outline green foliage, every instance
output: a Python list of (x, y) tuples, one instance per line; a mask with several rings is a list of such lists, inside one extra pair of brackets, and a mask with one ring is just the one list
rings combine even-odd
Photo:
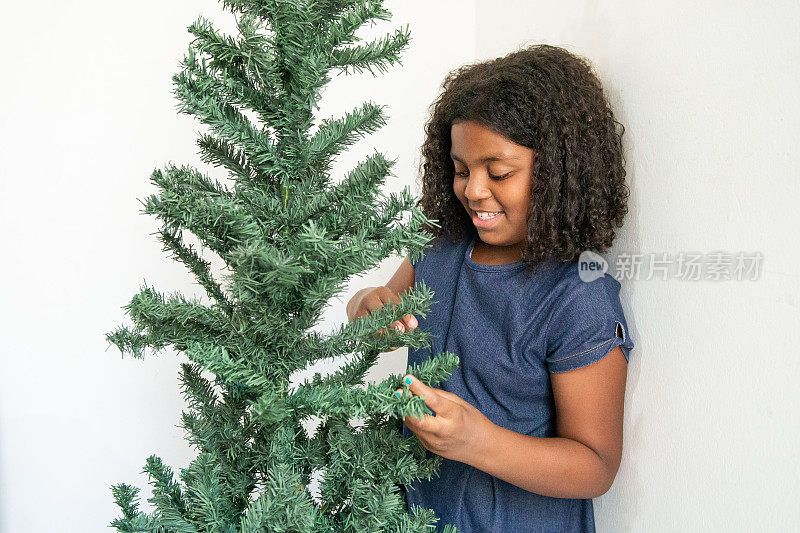
[[(434, 294), (421, 282), (398, 303), (347, 323), (327, 336), (311, 331), (329, 300), (339, 294), (350, 277), (371, 269), (394, 253), (419, 258), (432, 236), (424, 227), (437, 224), (423, 215), (407, 188), (386, 197), (380, 191), (394, 163), (376, 151), (334, 184), (329, 175), (333, 157), (386, 123), (383, 107), (369, 102), (341, 117), (324, 118), (312, 135), (313, 111), (331, 72), (385, 72), (410, 40), (407, 28), (378, 41), (360, 45), (354, 31), (370, 20), (390, 20), (380, 0), (222, 0), (236, 17), (238, 36), (225, 36), (201, 16), (188, 30), (195, 38), (173, 79), (180, 112), (193, 115), (210, 129), (197, 139), (203, 161), (225, 169), (234, 186), (229, 187), (189, 166), (168, 165), (150, 175), (158, 191), (143, 200), (143, 213), (155, 216), (162, 224), (157, 236), (170, 256), (185, 265), (209, 297), (210, 306), (179, 294), (167, 295), (145, 284), (124, 308), (134, 324), (106, 334), (109, 342), (136, 358), (171, 347), (186, 354), (190, 362), (181, 365), (180, 382), (190, 410), (182, 414), (182, 427), (199, 455), (177, 476), (154, 454), (147, 459), (144, 470), (152, 485), (151, 514), (139, 509), (139, 489), (121, 482), (110, 489), (123, 514), (109, 525), (122, 532), (311, 532), (430, 531), (437, 519), (430, 509), (413, 508), (409, 515), (400, 486), (435, 475), (442, 458), (428, 456), (417, 438), (404, 438), (400, 431), (402, 417), (431, 414), (421, 398), (394, 395), (404, 375), (393, 375), (378, 383), (365, 383), (365, 376), (381, 352), (392, 346), (428, 347), (430, 333), (421, 328), (400, 333), (387, 326), (408, 313), (425, 317)], [(434, 386), (448, 377), (459, 361), (446, 352), (410, 370), (422, 380)], [(344, 355), (352, 356), (337, 371), (290, 388), (290, 376), (315, 362)], [(223, 262), (225, 275), (217, 281), (207, 260), (183, 240), (188, 231)], [(311, 497), (312, 476), (319, 476), (320, 497)], [(303, 424), (315, 416), (320, 422), (315, 431), (308, 432)]]

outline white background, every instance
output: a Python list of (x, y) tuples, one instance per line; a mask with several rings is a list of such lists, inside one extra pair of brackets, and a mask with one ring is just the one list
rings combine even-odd
[[(388, 125), (355, 145), (336, 162), (333, 175), (340, 176), (375, 149), (398, 161), (386, 192), (409, 186), (416, 195), (422, 127), (445, 73), (466, 63), (499, 56), (525, 45), (543, 42), (562, 46), (591, 60), (626, 131), (624, 139), (631, 193), (628, 216), (609, 258), (625, 253), (762, 252), (764, 260), (758, 281), (623, 280), (621, 299), (635, 344), (628, 372), (623, 461), (612, 489), (594, 502), (598, 531), (785, 531), (800, 522), (798, 439), (800, 312), (798, 233), (800, 114), (800, 10), (796, 2), (634, 2), (429, 1), (386, 1), (394, 19), (359, 31), (364, 38), (381, 36), (409, 23), (413, 42), (387, 75), (337, 77), (324, 93), (318, 117), (338, 116), (368, 100), (387, 105)], [(157, 454), (177, 472), (195, 456), (177, 425), (185, 405), (178, 384), (179, 363), (187, 359), (169, 352), (135, 361), (104, 341), (106, 332), (129, 322), (122, 309), (144, 281), (163, 292), (202, 296), (185, 267), (169, 258), (154, 235), (158, 221), (141, 213), (139, 199), (155, 192), (148, 175), (168, 162), (193, 164), (221, 181), (226, 174), (201, 163), (194, 140), (205, 125), (176, 112), (171, 79), (191, 37), (184, 29), (201, 14), (225, 32), (233, 32), (233, 18), (215, 2), (139, 2), (134, 6), (93, 1), (4, 5), (0, 42), (4, 63), (0, 93), (0, 214), (5, 242), (0, 274), (4, 287), (0, 317), (0, 526), (2, 532), (101, 531), (119, 513), (108, 487), (123, 481), (141, 487), (143, 500), (151, 494), (142, 470), (147, 455)], [(351, 283), (349, 290), (331, 303), (319, 328), (327, 332), (346, 320), (345, 304), (356, 290), (385, 283), (402, 260), (397, 256)], [(383, 355), (372, 376), (403, 371), (406, 349)]]

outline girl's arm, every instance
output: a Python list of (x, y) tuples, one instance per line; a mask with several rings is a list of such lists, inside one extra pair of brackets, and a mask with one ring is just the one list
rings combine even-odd
[(551, 373), (551, 379), (556, 407), (558, 437), (550, 438), (531, 437), (496, 425), (475, 408), (454, 394), (427, 386), (413, 378), (410, 388), (412, 393), (425, 396), (426, 403), (437, 415), (420, 419), (406, 417), (405, 422), (427, 449), (444, 457), (464, 462), (498, 478), (537, 494), (560, 498), (595, 498), (607, 492), (616, 476), (621, 459), (623, 414), (627, 364), (621, 349), (617, 347), (603, 359), (585, 367), (562, 373)]

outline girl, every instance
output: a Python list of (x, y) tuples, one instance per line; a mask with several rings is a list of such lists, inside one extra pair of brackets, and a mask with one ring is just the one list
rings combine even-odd
[(421, 206), (427, 217), (438, 221), (431, 246), (413, 266), (408, 257), (385, 287), (360, 290), (347, 306), (350, 319), (367, 314), (390, 302), (399, 303), (399, 295), (422, 279), (436, 294), (426, 320), (407, 315), (394, 326), (401, 330), (423, 326), (433, 333), (430, 349), (409, 350), (409, 364), (417, 363), (446, 350), (460, 357), (460, 367), (436, 389), (409, 375), (397, 393), (420, 395), (436, 415), (404, 419), (404, 435), (414, 434), (430, 453), (443, 457), (437, 476), (406, 486), (409, 513), (417, 506), (432, 508), (440, 519), (437, 528), (453, 523), (462, 532), (594, 531), (593, 500), (611, 487), (621, 460), (624, 393), (629, 353), (633, 346), (618, 295), (620, 285), (612, 276), (588, 276), (581, 272), (581, 251), (607, 251), (624, 219), (628, 194), (621, 145), (622, 126), (614, 119), (600, 83), (585, 60), (550, 45), (536, 45), (497, 59), (462, 67), (447, 77), (426, 128)]

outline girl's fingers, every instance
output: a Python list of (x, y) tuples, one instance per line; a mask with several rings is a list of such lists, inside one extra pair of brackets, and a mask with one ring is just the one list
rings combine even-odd
[[(400, 333), (403, 333), (402, 326), (399, 322), (394, 322), (392, 325), (393, 328)], [(379, 337), (383, 337), (384, 335), (390, 333), (385, 329), (379, 329), (375, 334)], [(395, 346), (388, 349), (393, 352), (393, 351), (397, 350), (400, 346)]]
[[(420, 418), (409, 416), (404, 417), (404, 422), (407, 427), (416, 433), (420, 431), (429, 431), (433, 429), (431, 424), (437, 424), (432, 420), (436, 417), (427, 414), (423, 414)], [(422, 395), (426, 405), (435, 412), (437, 411), (431, 407), (436, 403), (431, 401), (435, 394), (429, 394), (427, 395)], [(414, 390), (416, 384), (421, 383), (416, 378), (412, 378), (412, 383), (416, 383), (410, 387), (409, 393), (413, 395), (421, 395)], [(395, 390), (395, 394), (398, 396), (403, 396), (403, 388)], [(412, 376), (406, 376), (404, 383), (409, 386), (408, 380)], [(431, 392), (435, 392), (432, 388)]]
[(395, 321), (392, 325), (396, 330), (400, 332), (405, 332), (407, 328), (410, 330), (418, 327), (418, 321), (414, 316), (409, 314), (404, 316), (402, 321)]
[(405, 376), (404, 383), (409, 386), (410, 391), (415, 395), (423, 397), (427, 406), (433, 410), (436, 411), (435, 407), (441, 402), (436, 390), (426, 385), (416, 378), (409, 374)]
[[(395, 321), (390, 325), (399, 333), (404, 333), (406, 330), (406, 325), (401, 321)], [(417, 320), (411, 315), (406, 315), (404, 318), (407, 322), (409, 329), (415, 329), (418, 325)], [(378, 333), (380, 337), (384, 334), (385, 330), (381, 329)], [(400, 347), (393, 347), (389, 350), (394, 351)]]

